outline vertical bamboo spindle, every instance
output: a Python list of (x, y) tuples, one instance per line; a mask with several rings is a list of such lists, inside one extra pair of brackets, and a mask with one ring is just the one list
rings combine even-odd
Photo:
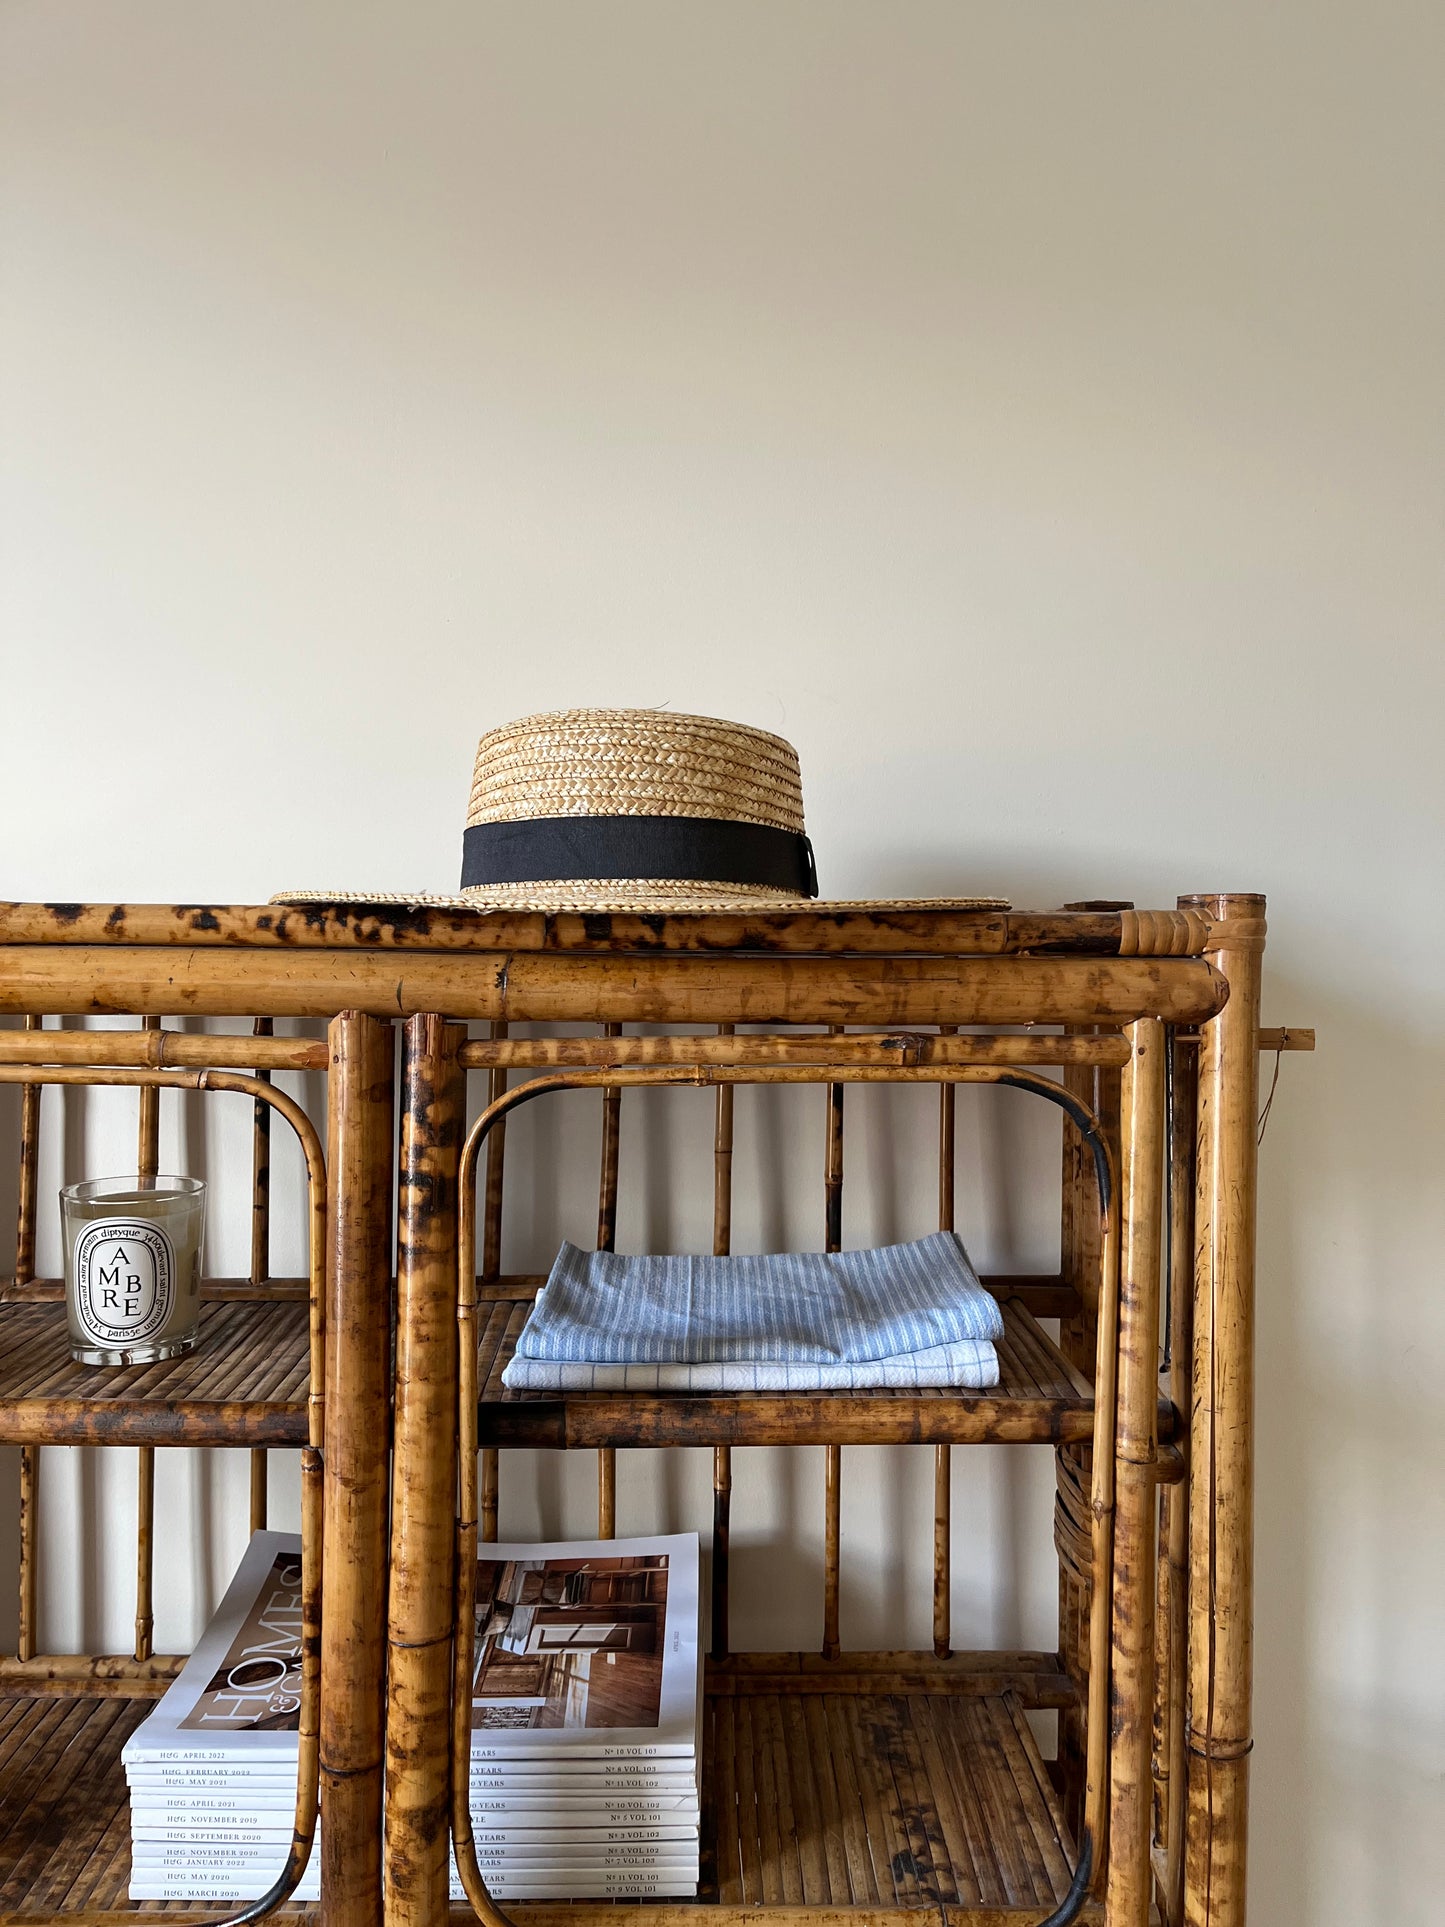
[(1202, 911), (1215, 920), (1206, 954), (1230, 985), (1224, 1010), (1202, 1026), (1199, 1059), (1196, 1255), (1190, 1476), (1189, 1683), (1185, 1841), (1184, 1920), (1194, 1927), (1241, 1927), (1245, 1917), (1248, 1773), (1251, 1744), (1253, 1541), (1254, 1269), (1260, 977), (1266, 930), (1264, 896), (1233, 893), (1181, 899), (1181, 907)]
[[(1186, 1767), (1185, 1692), (1187, 1679), (1189, 1519), (1187, 1483), (1179, 1481), (1161, 1489), (1161, 1571), (1163, 1585), (1157, 1646), (1162, 1660), (1155, 1694), (1160, 1719), (1156, 1736), (1156, 1822), (1166, 1861), (1162, 1907), (1167, 1922), (1182, 1920)], [(1181, 1423), (1188, 1425), (1192, 1381), (1195, 1160), (1198, 1060), (1194, 1048), (1175, 1039), (1171, 1044), (1172, 1098), (1169, 1180), (1171, 1208), (1168, 1396)]]
[[(603, 1112), (597, 1243), (598, 1250), (610, 1251), (615, 1248), (620, 1131), (621, 1087), (605, 1087), (603, 1091)], [(601, 1447), (597, 1454), (598, 1508), (598, 1537), (604, 1539), (614, 1538), (616, 1528), (616, 1455), (613, 1447)], [(603, 1034), (608, 1037), (621, 1036), (621, 1023), (606, 1023)]]
[(1124, 1068), (1122, 1089), (1121, 1262), (1111, 1674), (1110, 1840), (1107, 1895), (1109, 1927), (1147, 1927), (1152, 1894), (1151, 1845), (1155, 1551), (1160, 1247), (1163, 1204), (1165, 1049), (1163, 1025), (1147, 1018), (1129, 1027), (1132, 1056)]
[(951, 1450), (947, 1444), (935, 1445), (934, 1480), (933, 1648), (938, 1658), (947, 1658), (951, 1650)]
[[(945, 1443), (934, 1447), (933, 1649), (936, 1656), (945, 1659), (951, 1651), (951, 1447)], [(939, 1085), (939, 1230), (952, 1231), (955, 1227), (956, 1104), (957, 1086), (946, 1082)], [(940, 1035), (957, 1035), (957, 1026), (939, 1026)]]
[[(1075, 1126), (1066, 1118), (1063, 1129), (1061, 1217), (1061, 1276), (1079, 1297), (1079, 1310), (1061, 1322), (1060, 1347), (1071, 1362), (1092, 1380), (1096, 1371), (1098, 1298), (1102, 1236), (1092, 1152)], [(1066, 1670), (1080, 1688), (1078, 1703), (1060, 1711), (1058, 1729), (1058, 1773), (1061, 1801), (1068, 1826), (1077, 1837), (1082, 1823), (1085, 1774), (1085, 1707), (1088, 1680), (1090, 1603), (1088, 1590), (1061, 1568), (1059, 1584), (1059, 1650)], [(1102, 1074), (1087, 1066), (1069, 1066), (1063, 1072), (1064, 1087), (1102, 1118), (1113, 1108), (1098, 1088)], [(1059, 1451), (1075, 1460), (1089, 1483), (1091, 1460), (1088, 1447), (1061, 1447)], [(1073, 1034), (1092, 1034), (1093, 1026), (1065, 1026)]]
[[(825, 1580), (823, 1654), (825, 1658), (836, 1658), (840, 1650), (840, 1567), (841, 1445), (831, 1443), (825, 1446)], [(840, 1082), (827, 1085), (827, 1120), (825, 1166), (825, 1249), (832, 1253), (841, 1249), (842, 1233), (844, 1088)], [(830, 1034), (841, 1034), (842, 1026), (830, 1026)]]
[(36, 1553), (38, 1519), (40, 1448), (36, 1446), (23, 1446), (20, 1452), (19, 1538), (20, 1554), (17, 1656), (22, 1661), (32, 1660), (36, 1653), (38, 1596)]
[[(17, 1657), (24, 1661), (32, 1659), (36, 1652), (38, 1589), (36, 1558), (41, 1447), (31, 1445), (21, 1447), (19, 1519), (19, 1597)], [(22, 1086), (18, 1187), (17, 1230), (14, 1282), (20, 1288), (32, 1282), (35, 1272), (41, 1086)], [(33, 1014), (25, 1019), (26, 1030), (43, 1029), (43, 1018)]]
[[(141, 1086), (138, 1090), (139, 1113), (138, 1118), (137, 1169), (141, 1180), (153, 1179), (158, 1172), (159, 1086)], [(146, 1016), (141, 1019), (142, 1028), (147, 1031), (161, 1030), (161, 1019), (156, 1016)]]
[[(253, 1162), (250, 1279), (253, 1285), (259, 1285), (270, 1276), (270, 1129), (271, 1107), (259, 1098), (253, 1104), (252, 1158)], [(253, 1448), (250, 1457), (250, 1526), (253, 1533), (266, 1527), (268, 1512), (268, 1454), (264, 1447)], [(259, 1037), (273, 1035), (273, 1019), (260, 1016), (254, 1020), (253, 1034)], [(254, 1074), (261, 1081), (270, 1082), (270, 1071), (258, 1067)]]
[(137, 1456), (137, 1573), (134, 1655), (138, 1661), (148, 1660), (153, 1654), (153, 1605), (152, 1590), (153, 1568), (154, 1482), (155, 1453), (153, 1447), (140, 1447)]
[(453, 1592), (438, 1580), (452, 1568), (455, 1509), (456, 1405), (455, 1228), (459, 1153), (465, 1103), (465, 1075), (457, 1060), (466, 1029), (432, 1015), (417, 1015), (405, 1024), (399, 1185), (396, 1366), (390, 1583), (384, 1901), (386, 1921), (402, 1927), (435, 1927), (446, 1920), (448, 1904), (449, 1726)]
[[(14, 1284), (23, 1287), (34, 1279), (35, 1267), (39, 1163), (39, 1139), (42, 1087), (37, 1084), (22, 1086), (18, 1182), (17, 1227)], [(43, 1018), (31, 1014), (25, 1020), (25, 1030), (32, 1031), (43, 1029)]]
[[(138, 1661), (151, 1658), (153, 1647), (154, 1447), (140, 1446), (137, 1452), (136, 1605), (134, 1632), (134, 1656)], [(141, 1182), (156, 1177), (159, 1164), (159, 1086), (142, 1086), (139, 1090), (137, 1169)], [(147, 1015), (141, 1025), (147, 1032), (161, 1029), (161, 1018)]]
[[(482, 1277), (491, 1284), (500, 1276), (506, 1128), (505, 1116), (497, 1122), (487, 1140), (486, 1169), (483, 1218)], [(479, 1532), (483, 1542), (495, 1542), (498, 1534), (499, 1456), (496, 1448), (483, 1448), (479, 1455), (480, 1483)], [(496, 1102), (507, 1089), (507, 1071), (495, 1066), (489, 1074), (488, 1103)], [(490, 1026), (492, 1040), (506, 1039), (510, 1027), (505, 1019), (495, 1019)]]
[(378, 1927), (382, 1913), (381, 1853), (384, 1689), (387, 1604), (391, 1226), (393, 1146), (393, 1037), (390, 1023), (350, 1010), (329, 1025), (329, 1250), (326, 1356), (324, 1563), (326, 1590), (321, 1659), (321, 1892), (326, 1927)]
[[(716, 1660), (725, 1657), (729, 1648), (730, 1513), (732, 1485), (731, 1446), (719, 1445), (714, 1448), (713, 1486), (714, 1498), (711, 1581), (711, 1654)], [(713, 1255), (726, 1256), (730, 1253), (732, 1196), (734, 1085), (718, 1085), (715, 1100)], [(731, 1024), (718, 1025), (719, 1036), (732, 1036), (735, 1027)]]

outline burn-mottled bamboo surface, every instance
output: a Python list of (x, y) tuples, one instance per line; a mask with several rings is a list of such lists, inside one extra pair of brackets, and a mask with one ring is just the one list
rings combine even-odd
[(434, 1016), (413, 1018), (405, 1028), (399, 1181), (394, 1460), (391, 1525), (384, 1900), (386, 1918), (400, 1927), (420, 1927), (443, 1916), (447, 1904), (449, 1771), (447, 1740), (451, 1682), (452, 1588), (437, 1581), (451, 1569), (453, 1534), (452, 1480), (449, 1475), (455, 1457), (456, 1380), (455, 1253), (456, 1183), (466, 1087), (456, 1056), (465, 1031)]
[(1110, 1850), (1108, 1860), (1109, 1927), (1148, 1927), (1152, 1882), (1150, 1862), (1152, 1807), (1151, 1743), (1153, 1706), (1155, 1521), (1157, 1515), (1159, 1292), (1163, 1200), (1165, 1083), (1165, 1028), (1153, 1019), (1131, 1026), (1132, 1055), (1122, 1079), (1121, 1257), (1118, 1413), (1116, 1428), (1117, 1485), (1112, 1600)]
[(382, 1916), (381, 1854), (391, 1414), (391, 1236), (393, 1169), (393, 1028), (364, 1013), (349, 1011), (332, 1021), (328, 1164), (335, 1198), (331, 1218), (327, 1308), (324, 1553), (327, 1587), (322, 1643), (321, 1788), (321, 1861), (328, 1927), (376, 1927)]
[(1174, 956), (1201, 954), (1208, 935), (1207, 918), (1193, 911), (966, 911), (921, 907), (903, 911), (711, 912), (664, 916), (612, 913), (463, 912), (418, 906), (286, 906), (46, 904), (0, 903), (0, 944), (175, 945), (188, 947), (491, 950), (554, 950), (570, 954), (616, 951), (800, 953), (940, 953), (969, 956), (1045, 955)]
[(1188, 901), (1211, 917), (1211, 950), (1230, 985), (1229, 1000), (1217, 1018), (1204, 1026), (1199, 1052), (1192, 1426), (1190, 1441), (1189, 1687), (1187, 1721), (1184, 1917), (1190, 1927), (1244, 1927), (1249, 1755), (1251, 1748), (1253, 1557), (1254, 1250), (1257, 1168), (1258, 1022), (1266, 902), (1258, 895), (1232, 894)]
[(0, 948), (0, 1012), (49, 1011), (68, 1014), (166, 1013), (247, 1016), (260, 1007), (277, 1017), (328, 1015), (349, 1009), (388, 1020), (441, 1009), (460, 1019), (528, 1019), (539, 1022), (748, 1023), (931, 1024), (1127, 1023), (1150, 1014), (1175, 1023), (1203, 1022), (1223, 1005), (1225, 983), (1203, 958), (878, 956), (562, 955), (544, 952), (460, 952), (79, 946), (51, 944)]

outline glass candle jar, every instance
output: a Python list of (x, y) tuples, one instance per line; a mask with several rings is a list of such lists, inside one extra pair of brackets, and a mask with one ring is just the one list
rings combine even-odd
[(128, 1365), (173, 1358), (194, 1348), (198, 1332), (200, 1268), (206, 1189), (204, 1181), (183, 1176), (97, 1178), (65, 1187), (60, 1194), (65, 1261), (66, 1301), (72, 1358), (87, 1365)]

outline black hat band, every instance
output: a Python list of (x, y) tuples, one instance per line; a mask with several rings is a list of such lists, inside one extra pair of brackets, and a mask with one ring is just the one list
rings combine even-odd
[(461, 888), (560, 881), (596, 882), (647, 879), (716, 882), (770, 887), (798, 897), (815, 898), (818, 890), (811, 843), (805, 835), (751, 822), (687, 816), (621, 815), (534, 818), (477, 824), (465, 830)]

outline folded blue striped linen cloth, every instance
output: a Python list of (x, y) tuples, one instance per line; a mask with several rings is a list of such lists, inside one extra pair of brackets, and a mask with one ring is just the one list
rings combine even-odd
[(502, 1373), (504, 1385), (517, 1390), (749, 1392), (946, 1387), (983, 1390), (999, 1384), (997, 1348), (988, 1340), (963, 1340), (882, 1359), (845, 1364), (792, 1363), (632, 1364), (539, 1360), (514, 1356)]
[(912, 1243), (837, 1253), (789, 1253), (728, 1257), (678, 1255), (630, 1256), (563, 1245), (516, 1345), (518, 1358), (588, 1364), (780, 1364), (845, 1365), (884, 1360), (966, 1340), (996, 1341), (1004, 1329), (999, 1308), (979, 1281), (960, 1240), (952, 1232), (940, 1232)]

